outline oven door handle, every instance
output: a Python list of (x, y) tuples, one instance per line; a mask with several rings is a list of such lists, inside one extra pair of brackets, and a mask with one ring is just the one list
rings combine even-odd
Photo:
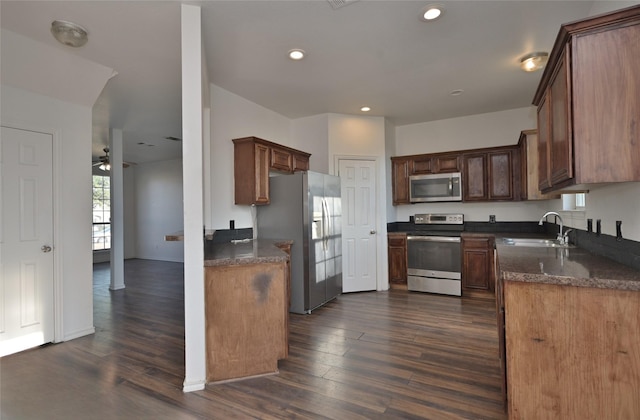
[(460, 237), (454, 237), (432, 236), (407, 236), (407, 240), (409, 241), (442, 242), (460, 242)]

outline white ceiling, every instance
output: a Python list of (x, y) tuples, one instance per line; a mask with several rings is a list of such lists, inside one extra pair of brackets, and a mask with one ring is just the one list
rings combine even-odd
[[(362, 0), (334, 10), (326, 0), (302, 1), (236, 1), (188, 2), (202, 5), (203, 33), (210, 81), (216, 85), (292, 119), (325, 113), (361, 114), (359, 108), (366, 104), (373, 109), (368, 115), (387, 117), (397, 125), (401, 125), (529, 106), (542, 72), (523, 73), (518, 66), (519, 57), (534, 51), (549, 51), (561, 24), (593, 14), (594, 1), (438, 1), (445, 6), (445, 14), (435, 22), (426, 23), (419, 19), (420, 9), (431, 1), (384, 1)], [(0, 2), (1, 26), (8, 30), (115, 70), (118, 74), (110, 80), (94, 107), (94, 155), (99, 155), (106, 142), (108, 126), (123, 130), (125, 160), (139, 162), (166, 159), (180, 155), (180, 143), (163, 139), (167, 136), (181, 137), (180, 2), (138, 1), (4, 1)], [(56, 19), (73, 21), (89, 29), (90, 39), (85, 46), (76, 50), (58, 44), (49, 33), (50, 23)], [(292, 48), (303, 48), (309, 55), (299, 63), (288, 60), (285, 53)], [(628, 6), (628, 2), (607, 2), (607, 9)], [(464, 89), (461, 96), (450, 96), (450, 91)]]

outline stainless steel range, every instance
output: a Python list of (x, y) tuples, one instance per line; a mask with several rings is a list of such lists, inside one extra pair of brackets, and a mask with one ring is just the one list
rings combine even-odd
[(464, 229), (464, 214), (418, 214), (413, 217), (416, 229), (407, 236), (408, 264), (408, 290), (434, 293), (461, 296), (461, 251), (460, 234)]

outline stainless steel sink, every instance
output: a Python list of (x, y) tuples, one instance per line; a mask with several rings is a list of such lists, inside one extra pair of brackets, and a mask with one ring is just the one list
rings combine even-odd
[(527, 238), (502, 238), (502, 244), (512, 246), (536, 247), (555, 248), (575, 248), (575, 245), (565, 244), (561, 244), (559, 240), (553, 239)]

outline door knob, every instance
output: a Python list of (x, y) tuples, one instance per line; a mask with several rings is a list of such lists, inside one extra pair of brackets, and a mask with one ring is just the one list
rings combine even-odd
[(378, 233), (374, 230), (372, 230), (371, 229), (370, 234), (373, 234), (371, 235)]
[(41, 248), (42, 252), (47, 253), (51, 252), (52, 251), (52, 247), (47, 245), (43, 245)]

